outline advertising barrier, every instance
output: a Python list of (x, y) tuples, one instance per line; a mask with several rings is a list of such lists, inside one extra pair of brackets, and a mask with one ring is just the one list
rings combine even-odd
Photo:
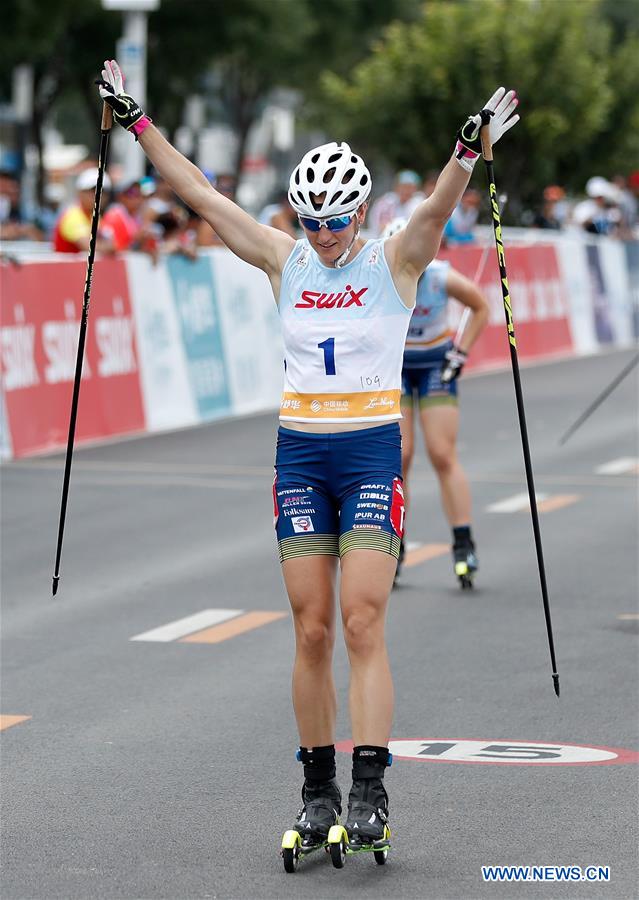
[[(53, 261), (0, 266), (0, 285), (2, 313), (0, 338), (3, 392), (13, 455), (18, 457), (66, 446), (75, 367), (86, 263)], [(141, 392), (135, 330), (131, 308), (125, 260), (104, 260), (95, 263), (82, 383), (76, 434), (78, 443), (112, 435), (143, 431), (146, 426)]]
[[(95, 263), (76, 437), (77, 444), (117, 435), (165, 430), (278, 407), (282, 383), (283, 357), (278, 314), (266, 276), (220, 247), (202, 252), (196, 261), (173, 255), (156, 264), (140, 253)], [(602, 347), (628, 346), (639, 337), (639, 243), (579, 235), (550, 235), (517, 231), (506, 250), (518, 352), (522, 361), (590, 353)], [(0, 357), (2, 381), (0, 455), (17, 458), (60, 449), (66, 446), (86, 264), (83, 259), (53, 255), (0, 264)], [(491, 245), (479, 281), (490, 302), (490, 322), (469, 355), (468, 369), (474, 371), (510, 365), (502, 298), (494, 249)], [(441, 253), (463, 274), (474, 278), (483, 252), (482, 245), (465, 245)], [(461, 315), (461, 306), (451, 302), (451, 329), (455, 331)]]

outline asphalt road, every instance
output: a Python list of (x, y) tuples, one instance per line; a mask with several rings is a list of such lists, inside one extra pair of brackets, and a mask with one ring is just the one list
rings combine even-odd
[[(60, 455), (2, 466), (2, 714), (27, 717), (2, 732), (2, 898), (333, 898), (634, 897), (639, 881), (637, 826), (637, 766), (618, 755), (602, 764), (562, 764), (565, 744), (639, 751), (637, 653), (637, 500), (636, 483), (638, 383), (636, 369), (562, 449), (557, 438), (631, 358), (631, 351), (525, 368), (523, 378), (537, 491), (548, 510), (540, 514), (562, 694), (554, 696), (529, 511), (493, 512), (488, 507), (526, 491), (510, 372), (468, 378), (463, 382), (461, 456), (471, 479), (481, 568), (474, 592), (459, 591), (447, 552), (409, 567), (389, 606), (388, 637), (397, 697), (393, 739), (417, 740), (418, 759), (397, 759), (387, 775), (394, 840), (386, 868), (367, 857), (350, 858), (340, 872), (321, 853), (305, 861), (295, 875), (285, 875), (278, 853), (281, 834), (295, 820), (301, 779), (289, 692), (294, 640), (273, 539), (270, 489), (276, 421), (272, 414), (81, 450), (75, 456), (59, 593), (52, 600), (51, 585), (63, 465)], [(256, 616), (244, 616), (247, 630), (215, 643), (173, 640), (130, 639), (211, 608), (286, 614), (255, 627)], [(409, 538), (416, 546), (413, 561), (448, 539), (435, 481), (422, 453), (415, 472)], [(609, 866), (610, 882), (484, 883), (481, 865)], [(540, 741), (560, 762), (514, 765), (503, 760), (523, 753), (487, 744)], [(340, 705), (338, 740), (348, 740), (346, 655), (340, 638), (335, 661)], [(479, 741), (472, 764), (450, 761), (464, 739)], [(340, 752), (337, 769), (347, 792), (350, 757)]]

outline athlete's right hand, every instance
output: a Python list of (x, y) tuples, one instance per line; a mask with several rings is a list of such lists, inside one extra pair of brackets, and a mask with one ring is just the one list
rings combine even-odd
[(151, 121), (133, 98), (123, 91), (124, 77), (118, 64), (115, 60), (106, 60), (102, 72), (102, 77), (94, 82), (98, 85), (101, 98), (112, 108), (115, 121), (135, 135), (136, 139), (148, 125)]

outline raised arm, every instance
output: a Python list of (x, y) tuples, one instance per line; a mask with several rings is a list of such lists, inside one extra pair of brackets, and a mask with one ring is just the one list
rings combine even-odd
[(468, 184), (475, 164), (481, 152), (480, 130), (483, 123), (490, 121), (490, 140), (493, 145), (502, 134), (519, 121), (519, 115), (512, 115), (518, 104), (514, 90), (507, 92), (501, 86), (493, 95), (480, 113), (470, 117), (458, 132), (455, 150), (451, 158), (443, 170), (430, 197), (421, 203), (410, 218), (406, 228), (387, 241), (387, 254), (394, 275), (400, 277), (403, 271), (411, 277), (418, 277), (435, 256), (438, 251), (444, 226), (454, 210)]
[(258, 223), (235, 203), (215, 190), (199, 169), (167, 141), (131, 97), (123, 92), (123, 76), (116, 61), (105, 61), (100, 83), (100, 95), (113, 109), (115, 121), (132, 132), (155, 167), (187, 205), (210, 224), (228, 247), (241, 259), (265, 271), (272, 280), (278, 277), (294, 245), (294, 239), (282, 232)]

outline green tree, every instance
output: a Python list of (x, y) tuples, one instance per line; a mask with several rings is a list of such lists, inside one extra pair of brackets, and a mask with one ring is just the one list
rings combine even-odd
[(639, 73), (636, 39), (631, 32), (619, 46), (611, 46), (611, 28), (602, 17), (598, 0), (492, 0), (480, 2), (429, 2), (418, 22), (391, 24), (368, 58), (355, 67), (346, 79), (330, 72), (323, 77), (325, 115), (334, 134), (350, 138), (362, 149), (399, 167), (408, 166), (425, 171), (440, 167), (450, 155), (454, 134), (466, 115), (477, 110), (499, 84), (516, 87), (521, 103), (522, 121), (495, 150), (498, 180), (513, 196), (533, 200), (545, 183), (557, 182), (579, 188), (593, 171), (593, 149), (605, 138), (610, 152), (614, 133), (615, 164), (633, 165), (637, 139), (630, 126), (639, 112)]

